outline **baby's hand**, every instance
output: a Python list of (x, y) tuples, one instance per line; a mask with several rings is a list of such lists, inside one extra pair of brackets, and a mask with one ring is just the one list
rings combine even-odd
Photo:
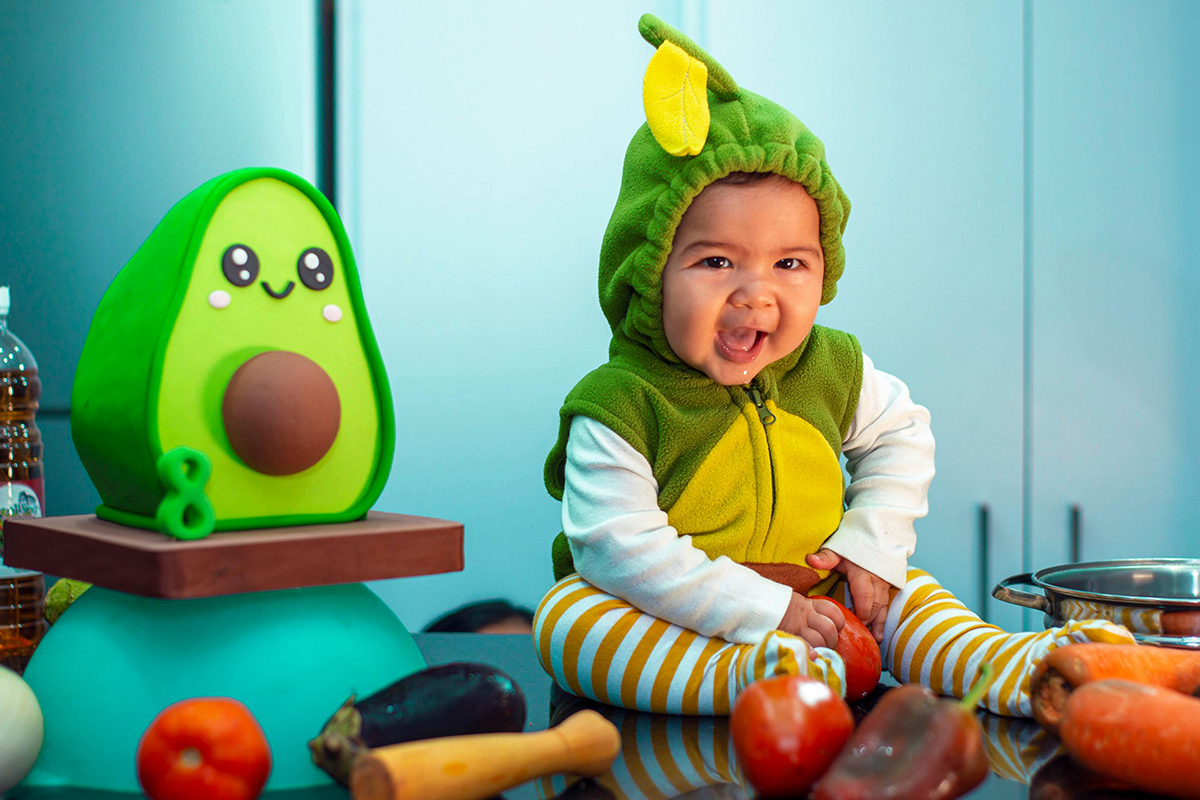
[(870, 629), (877, 642), (882, 641), (890, 597), (891, 585), (871, 572), (845, 559), (828, 549), (822, 549), (818, 553), (809, 555), (807, 559), (808, 564), (817, 569), (834, 569), (846, 576), (856, 616)]
[[(780, 630), (800, 637), (813, 648), (820, 647), (835, 648), (839, 633), (844, 625), (843, 615), (836, 605), (824, 599), (811, 599), (794, 592), (787, 610), (779, 626)], [(815, 653), (810, 650), (810, 657), (815, 657)]]

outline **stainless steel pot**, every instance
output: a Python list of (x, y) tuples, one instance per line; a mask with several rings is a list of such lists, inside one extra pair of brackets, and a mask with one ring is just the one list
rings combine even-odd
[[(1016, 575), (1001, 581), (991, 592), (996, 599), (1044, 612), (1046, 628), (1062, 625), (1069, 619), (1105, 619), (1127, 626), (1139, 641), (1170, 646), (1200, 649), (1200, 559), (1134, 559), (1068, 564)], [(1017, 590), (1014, 586), (1036, 587), (1042, 590), (1041, 594)]]

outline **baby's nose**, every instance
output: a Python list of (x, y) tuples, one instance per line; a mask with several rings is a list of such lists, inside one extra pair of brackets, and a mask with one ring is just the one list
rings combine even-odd
[(744, 282), (736, 288), (730, 299), (732, 305), (741, 307), (756, 308), (771, 307), (775, 302), (775, 294), (768, 281), (753, 279)]

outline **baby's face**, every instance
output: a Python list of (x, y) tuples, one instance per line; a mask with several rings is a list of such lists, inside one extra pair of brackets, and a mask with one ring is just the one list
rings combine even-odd
[(764, 367), (794, 351), (810, 333), (821, 300), (824, 266), (817, 205), (800, 184), (774, 178), (746, 185), (712, 184), (699, 194), (682, 217), (663, 274), (663, 322), (667, 340), (677, 356), (718, 383), (728, 385), (749, 383)]

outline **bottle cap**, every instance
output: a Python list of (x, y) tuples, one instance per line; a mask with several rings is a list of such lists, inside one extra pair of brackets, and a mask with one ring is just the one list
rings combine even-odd
[(0, 316), (7, 316), (10, 308), (10, 295), (9, 286), (0, 286)]

